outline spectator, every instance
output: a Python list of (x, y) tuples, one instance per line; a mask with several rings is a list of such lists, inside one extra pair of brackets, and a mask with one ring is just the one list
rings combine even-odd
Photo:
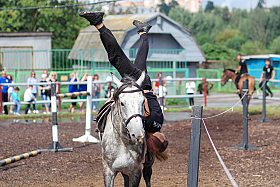
[(43, 74), (46, 74), (47, 75), (46, 80), (48, 83), (50, 79), (50, 77), (47, 70), (45, 70), (47, 69), (43, 70)]
[[(70, 73), (69, 83), (70, 82), (77, 82), (77, 79), (80, 79), (78, 78), (78, 74), (77, 72), (75, 76), (75, 73)], [(69, 85), (69, 93), (77, 92), (79, 91), (78, 89), (78, 85)], [(69, 109), (68, 108), (69, 112), (74, 113), (75, 105), (76, 107), (76, 102), (72, 102)], [(72, 99), (77, 99), (77, 96), (73, 96), (73, 97), (70, 98)]]
[[(155, 81), (157, 82), (153, 82), (153, 90), (154, 94), (158, 96), (159, 92), (159, 89), (158, 91), (160, 84), (159, 86), (159, 81)], [(158, 72), (157, 77), (154, 79), (160, 79), (158, 78), (162, 77), (162, 73), (160, 72)]]
[[(189, 95), (193, 95), (195, 93), (195, 89), (196, 87), (194, 82), (190, 80), (189, 80), (187, 84), (186, 82), (186, 93)], [(194, 104), (194, 98), (190, 97), (189, 100), (189, 104), (190, 104), (189, 108), (191, 108)]]
[[(27, 83), (29, 84), (38, 83), (38, 79), (37, 81), (35, 73), (36, 72), (32, 71), (29, 78), (27, 79)], [(37, 85), (33, 85), (32, 91), (32, 95), (33, 94), (35, 99), (33, 100), (37, 100), (37, 96), (38, 90)], [(39, 113), (39, 111), (37, 109), (37, 104), (33, 104), (33, 113)]]
[[(268, 59), (266, 59), (265, 64), (266, 64), (263, 68), (262, 74), (261, 74), (259, 87), (261, 87), (263, 83), (263, 78), (267, 79), (266, 80), (266, 90), (270, 93), (271, 97), (273, 97), (273, 93), (272, 92), (268, 86), (267, 83), (272, 80), (273, 80), (276, 74), (276, 73), (272, 65), (270, 65), (270, 60)], [(266, 93), (266, 96), (268, 96), (268, 93)], [(271, 77), (272, 72), (273, 74)]]
[[(57, 82), (55, 83), (59, 82), (57, 80), (57, 76), (56, 72), (51, 72), (50, 74), (50, 78), (48, 82), (52, 83), (53, 82)], [(51, 100), (51, 85), (49, 88), (49, 97)], [(56, 86), (56, 93), (58, 93), (58, 86)], [(50, 107), (49, 106), (49, 111), (51, 111), (51, 105), (49, 105)]]
[[(87, 78), (88, 74), (86, 73), (85, 72), (83, 76), (79, 81), (79, 78), (77, 78), (78, 82), (86, 82), (87, 80)], [(79, 86), (79, 91), (87, 91), (87, 84), (82, 84), (80, 85)], [(84, 112), (83, 108), (84, 109), (85, 102), (81, 102), (80, 101), (79, 110), (80, 113)], [(85, 99), (87, 98), (86, 94), (85, 96), (80, 96), (81, 99)]]
[(163, 90), (163, 101), (162, 99), (163, 103), (163, 107), (165, 107), (162, 109), (167, 110), (166, 105), (166, 100), (165, 96), (166, 96), (168, 92), (167, 88), (167, 84), (164, 80), (163, 84), (163, 88), (162, 86)]
[(19, 115), (20, 116), (21, 115), (20, 112), (21, 105), (19, 101), (18, 95), (18, 91), (21, 90), (17, 87), (15, 87), (13, 92), (11, 93), (11, 97), (13, 102), (16, 103), (15, 114), (15, 115)]
[[(40, 85), (39, 88), (41, 91), (41, 97), (43, 101), (50, 101), (49, 94), (49, 90), (50, 86), (48, 85)], [(42, 106), (42, 110), (43, 114), (50, 114), (49, 110), (50, 106), (50, 103), (43, 103)], [(46, 79), (47, 77), (47, 75), (46, 74), (42, 74), (42, 81), (41, 79), (40, 83), (47, 83)], [(46, 112), (44, 111), (45, 109), (46, 111)]]
[[(13, 97), (12, 99), (11, 95), (14, 90), (15, 86), (9, 86), (8, 91), (8, 101), (13, 102)], [(12, 75), (8, 74), (7, 77), (8, 78), (10, 79), (12, 84), (14, 83)], [(10, 113), (13, 113), (13, 105), (10, 105)]]
[[(2, 92), (2, 101), (4, 102), (8, 102), (8, 86), (1, 86)], [(11, 81), (8, 77), (7, 79), (6, 73), (7, 72), (3, 71), (1, 73), (0, 83), (11, 83)], [(7, 105), (4, 105), (4, 112), (7, 116), (8, 114), (8, 112)]]
[[(100, 93), (102, 89), (102, 85), (99, 83), (94, 83), (93, 86), (93, 94), (92, 98), (95, 99), (99, 99), (100, 97)], [(97, 109), (97, 112), (100, 108), (100, 101), (97, 101), (97, 108), (96, 107), (96, 101), (92, 102), (93, 105), (92, 108), (95, 113), (96, 109)], [(99, 79), (99, 78), (98, 74), (94, 74), (93, 81), (98, 81)]]
[[(30, 102), (35, 101), (35, 98), (33, 94), (32, 93), (33, 85), (29, 85), (29, 86), (25, 92), (24, 95), (24, 101)], [(28, 104), (26, 110), (25, 109), (25, 114), (28, 114), (28, 112), (30, 108), (30, 104)]]

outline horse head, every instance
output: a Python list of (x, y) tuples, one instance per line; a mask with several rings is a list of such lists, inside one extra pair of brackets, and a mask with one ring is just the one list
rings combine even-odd
[(228, 71), (225, 67), (221, 77), (220, 85), (223, 86), (227, 83), (230, 78), (230, 76)]
[(145, 133), (143, 125), (144, 111), (144, 102), (145, 100), (144, 93), (140, 86), (144, 80), (145, 76), (145, 72), (142, 73), (138, 80), (134, 81), (131, 77), (123, 77), (122, 82), (112, 73), (113, 82), (116, 84), (117, 88), (113, 96), (115, 103), (115, 109), (117, 112), (119, 119), (120, 125), (119, 129), (121, 134), (131, 141), (136, 144), (144, 144), (144, 139)]

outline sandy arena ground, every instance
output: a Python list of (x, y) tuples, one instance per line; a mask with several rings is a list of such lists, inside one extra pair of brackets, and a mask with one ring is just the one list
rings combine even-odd
[[(62, 152), (54, 153), (44, 152), (40, 155), (0, 167), (0, 186), (71, 186), (75, 187), (80, 186), (104, 186), (103, 181), (101, 155), (101, 149), (100, 144), (82, 143), (73, 142), (72, 138), (80, 136), (84, 134), (84, 122), (72, 122), (59, 122), (59, 141), (65, 147), (74, 147), (73, 152)], [(279, 174), (280, 162), (280, 127), (280, 118), (273, 116), (266, 116), (274, 121), (270, 123), (261, 123), (249, 121), (249, 143), (264, 148), (259, 151), (228, 150), (228, 147), (236, 146), (242, 142), (242, 114), (237, 112), (230, 112), (218, 117), (205, 121), (214, 142), (223, 160), (240, 187), (251, 186), (263, 186), (270, 187), (280, 186), (280, 178)], [(165, 124), (161, 131), (169, 137), (169, 159), (162, 163), (158, 161), (154, 164), (153, 170), (152, 183), (154, 187), (173, 187), (186, 186), (187, 176), (191, 120), (184, 120), (171, 123)], [(51, 132), (51, 120), (47, 120), (42, 123), (36, 123), (30, 122), (22, 123), (1, 122), (0, 125), (1, 130), (0, 155), (1, 160), (12, 156), (39, 149), (46, 149), (52, 143)], [(222, 187), (231, 185), (209, 141), (204, 128), (202, 128), (200, 155), (199, 178), (199, 186), (220, 186)], [(123, 179), (119, 173), (115, 181), (115, 186), (123, 186)], [(251, 115), (250, 117), (254, 120), (261, 118), (261, 115)], [(203, 112), (208, 113), (215, 114), (221, 111), (213, 110)], [(140, 186), (145, 186), (143, 179)], [(96, 132), (91, 133), (97, 138)]]

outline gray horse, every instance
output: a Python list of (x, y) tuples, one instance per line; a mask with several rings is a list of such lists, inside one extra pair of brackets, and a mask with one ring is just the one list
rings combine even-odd
[(134, 187), (139, 185), (142, 173), (141, 170), (146, 151), (146, 146), (145, 133), (142, 120), (144, 113), (144, 104), (145, 98), (142, 90), (140, 86), (146, 76), (144, 71), (136, 82), (129, 78), (124, 78), (122, 82), (112, 73), (113, 82), (117, 85), (118, 91), (114, 93), (113, 98), (114, 98), (114, 102), (111, 107), (111, 111), (108, 115), (106, 124), (102, 138), (102, 153), (103, 171), (105, 187), (110, 187), (114, 186), (114, 179), (117, 173), (121, 172), (124, 178), (124, 186)]

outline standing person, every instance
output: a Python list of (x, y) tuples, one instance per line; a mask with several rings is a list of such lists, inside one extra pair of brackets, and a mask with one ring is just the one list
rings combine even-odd
[[(32, 71), (29, 78), (27, 79), (27, 83), (29, 84), (38, 83), (38, 79), (37, 81), (35, 73), (36, 72)], [(34, 96), (34, 100), (37, 100), (38, 87), (37, 85), (33, 85), (32, 92), (32, 93)], [(39, 113), (39, 111), (37, 109), (37, 104), (33, 104), (33, 113)]]
[(239, 66), (235, 73), (236, 75), (237, 73), (237, 76), (235, 80), (236, 88), (236, 93), (239, 94), (240, 94), (239, 84), (238, 86), (238, 84), (242, 74), (248, 73), (247, 64), (245, 60), (242, 60), (242, 55), (239, 53), (237, 56), (237, 58), (239, 62)]
[(43, 70), (43, 74), (46, 74), (47, 75), (46, 80), (48, 83), (50, 79), (50, 77), (47, 70), (45, 70), (47, 69)]
[[(57, 80), (57, 73), (52, 71), (50, 74), (50, 78), (48, 82), (52, 83), (53, 82), (57, 82), (55, 83), (59, 82)], [(51, 100), (51, 87), (50, 85), (49, 92), (49, 97)], [(58, 86), (56, 86), (56, 95), (58, 92)], [(50, 104), (49, 111), (51, 111), (51, 106)]]
[[(160, 84), (159, 85), (159, 80), (154, 82), (153, 83), (153, 93), (158, 96), (159, 92), (159, 88)], [(158, 72), (157, 77), (154, 79), (160, 79), (158, 78), (162, 77), (162, 72)]]
[[(186, 91), (187, 95), (193, 95), (195, 93), (195, 89), (196, 87), (194, 82), (190, 80), (186, 83)], [(189, 98), (189, 104), (190, 104), (189, 108), (191, 108), (194, 104), (194, 98), (190, 97)]]
[[(50, 86), (48, 85), (40, 85), (39, 88), (41, 91), (41, 99), (44, 101), (50, 101), (49, 94), (49, 90)], [(50, 114), (49, 110), (50, 106), (50, 103), (43, 103), (42, 106), (42, 113), (45, 114)], [(42, 74), (42, 81), (41, 79), (40, 83), (47, 83), (47, 79), (46, 81), (47, 76), (46, 74)], [(45, 111), (46, 109), (46, 113)]]
[[(83, 76), (79, 81), (79, 78), (77, 78), (78, 82), (87, 82), (87, 78), (88, 74), (86, 73), (85, 72)], [(87, 84), (80, 84), (79, 87), (79, 91), (87, 91)], [(79, 108), (79, 112), (82, 113), (84, 112), (83, 108), (84, 109), (85, 102), (80, 102)], [(85, 94), (84, 96), (80, 96), (80, 99), (86, 99), (87, 97)]]
[[(93, 25), (97, 28), (100, 33), (100, 37), (104, 47), (108, 55), (108, 58), (110, 62), (118, 71), (123, 78), (126, 75), (133, 77), (136, 81), (140, 76), (144, 70), (146, 73), (145, 79), (142, 84), (141, 87), (144, 91), (145, 96), (147, 100), (145, 105), (146, 110), (145, 115), (145, 128), (147, 136), (147, 146), (151, 152), (164, 152), (168, 145), (168, 141), (165, 135), (160, 132), (163, 122), (163, 115), (156, 96), (150, 91), (152, 88), (150, 77), (148, 76), (146, 66), (146, 61), (148, 53), (149, 48), (149, 44), (147, 34), (151, 27), (148, 23), (143, 23), (134, 19), (133, 24), (137, 29), (140, 37), (138, 54), (137, 52), (134, 64), (129, 60), (117, 42), (114, 36), (110, 30), (103, 24), (103, 12), (80, 12), (79, 15), (83, 17), (89, 21), (91, 25)], [(103, 129), (99, 129), (102, 131), (103, 131)]]
[[(31, 102), (35, 101), (35, 98), (33, 94), (32, 93), (33, 85), (29, 85), (27, 89), (24, 94), (24, 101)], [(25, 109), (25, 114), (28, 114), (28, 112), (30, 108), (30, 104), (28, 104), (26, 110)]]
[[(72, 83), (73, 82), (77, 82), (78, 78), (79, 79), (78, 77), (78, 73), (74, 74), (76, 73), (70, 73), (70, 77), (68, 81)], [(78, 89), (78, 85), (72, 85), (74, 84), (70, 85), (69, 86), (69, 93), (77, 92), (79, 91)], [(69, 112), (74, 113), (75, 105), (76, 107), (76, 102), (72, 102), (68, 110)], [(71, 99), (77, 99), (77, 96), (72, 96)]]
[[(259, 87), (261, 87), (263, 83), (263, 78), (267, 79), (266, 80), (266, 90), (270, 93), (271, 97), (273, 97), (273, 93), (272, 92), (268, 86), (267, 83), (272, 80), (273, 80), (276, 74), (276, 73), (272, 65), (270, 65), (270, 60), (268, 59), (266, 59), (265, 64), (266, 64), (263, 68), (262, 74), (261, 74)], [(267, 96), (268, 96), (267, 92), (266, 95)], [(271, 77), (272, 72), (273, 74)]]
[[(2, 98), (3, 102), (7, 102), (9, 101), (8, 98), (8, 86), (1, 86), (2, 92)], [(11, 83), (11, 80), (6, 76), (6, 72), (4, 71), (2, 71), (1, 74), (0, 83)], [(8, 110), (7, 105), (4, 105), (4, 112), (7, 116), (8, 114)]]
[[(14, 90), (15, 86), (9, 86), (8, 91), (8, 100), (11, 102), (13, 102), (13, 97), (12, 99), (11, 95)], [(12, 84), (14, 83), (12, 75), (8, 74), (7, 77), (8, 78), (10, 79)], [(10, 113), (13, 113), (13, 105), (10, 105)]]
[[(99, 99), (100, 97), (100, 93), (102, 89), (102, 84), (98, 83), (94, 83), (93, 89), (93, 93), (94, 93), (92, 97), (94, 99)], [(95, 101), (93, 102), (92, 103), (92, 108), (95, 113), (96, 109), (98, 112), (100, 108), (100, 101)], [(98, 81), (99, 79), (99, 78), (98, 74), (94, 74), (93, 81)], [(96, 106), (96, 102), (97, 104), (97, 109)]]
[(167, 84), (164, 80), (163, 84), (163, 88), (162, 86), (163, 92), (163, 101), (162, 99), (163, 103), (163, 107), (165, 107), (162, 109), (167, 110), (166, 105), (166, 98), (165, 98), (168, 92), (167, 88)]
[(17, 87), (15, 87), (13, 92), (11, 93), (11, 97), (13, 102), (16, 103), (15, 114), (15, 115), (19, 115), (20, 116), (21, 115), (20, 112), (21, 105), (19, 101), (18, 95), (18, 91), (21, 90)]

